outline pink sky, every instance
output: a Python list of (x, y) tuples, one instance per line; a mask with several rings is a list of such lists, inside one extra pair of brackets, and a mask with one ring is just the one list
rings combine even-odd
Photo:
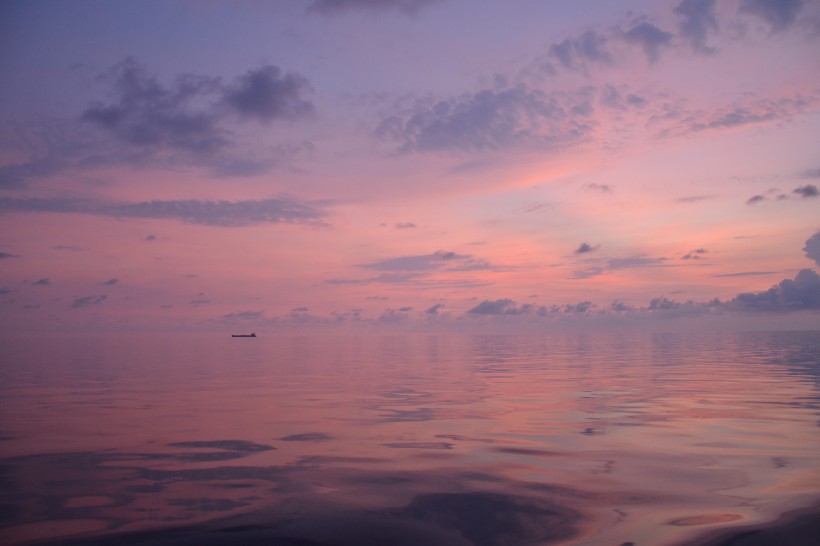
[(0, 9), (0, 294), (0, 325), (7, 330), (182, 329), (260, 330), (309, 325), (398, 325), (403, 327), (548, 329), (647, 325), (664, 330), (681, 325), (820, 328), (820, 154), (820, 3), (815, 0), (734, 0), (531, 2), (456, 0), (292, 0), (276, 3), (165, 1), (5, 2)]

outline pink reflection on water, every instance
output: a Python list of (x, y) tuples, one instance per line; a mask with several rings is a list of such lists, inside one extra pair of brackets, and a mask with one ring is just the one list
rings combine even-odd
[[(191, 336), (86, 338), (54, 340), (8, 340), (2, 408), (3, 462), (11, 486), (3, 502), (11, 507), (1, 531), (13, 542), (193, 526), (205, 530), (251, 522), (314, 540), (309, 522), (375, 517), (385, 529), (447, 537), (493, 515), (510, 513), (527, 525), (507, 529), (500, 519), (487, 533), (489, 544), (517, 539), (566, 544), (675, 543), (707, 530), (773, 519), (820, 496), (816, 423), (819, 344), (811, 334), (784, 333), (759, 335), (594, 337), (426, 336), (216, 338)], [(543, 526), (563, 530), (549, 534)]]

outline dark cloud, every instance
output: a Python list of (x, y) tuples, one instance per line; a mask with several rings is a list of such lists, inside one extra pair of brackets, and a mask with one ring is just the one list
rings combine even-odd
[(675, 7), (674, 12), (682, 17), (678, 27), (680, 35), (689, 41), (694, 51), (701, 53), (713, 53), (715, 49), (707, 45), (710, 32), (717, 32), (719, 28), (715, 12), (716, 0), (683, 0)]
[(619, 300), (614, 300), (610, 306), (611, 310), (618, 313), (634, 311), (636, 308), (625, 303)]
[(157, 240), (157, 237), (155, 235), (151, 234), (150, 234), (145, 237), (146, 242), (147, 241), (153, 241)]
[(514, 301), (510, 299), (500, 299), (496, 300), (485, 300), (466, 312), (473, 314), (492, 315), (519, 314)]
[(553, 149), (583, 140), (592, 129), (588, 116), (593, 112), (592, 101), (594, 89), (590, 88), (573, 93), (554, 92), (548, 93), (520, 86), (504, 89), (486, 89), (452, 98), (439, 100), (419, 101), (411, 108), (382, 120), (376, 131), (377, 136), (395, 141), (402, 152), (431, 152), (440, 151), (483, 152), (510, 148)]
[(225, 99), (241, 116), (267, 122), (279, 119), (288, 120), (296, 120), (312, 115), (314, 111), (313, 103), (303, 98), (313, 91), (306, 77), (293, 73), (283, 74), (278, 67), (270, 65), (245, 73), (225, 95)]
[(406, 15), (414, 15), (427, 6), (441, 2), (442, 0), (314, 0), (308, 8), (308, 12), (315, 12), (324, 15), (335, 15), (357, 10), (364, 11), (377, 10), (386, 11), (394, 9)]
[(817, 265), (820, 265), (820, 230), (807, 240), (803, 249), (807, 258), (814, 260)]
[(672, 34), (662, 30), (650, 23), (642, 22), (623, 34), (624, 41), (638, 46), (642, 48), (649, 62), (654, 63), (658, 60), (662, 49), (669, 46), (672, 40)]
[(224, 147), (228, 142), (228, 136), (219, 126), (216, 112), (207, 108), (195, 108), (195, 104), (210, 96), (219, 95), (221, 84), (217, 78), (191, 75), (180, 75), (171, 87), (165, 87), (149, 74), (144, 66), (133, 58), (129, 58), (112, 67), (106, 78), (112, 81), (115, 100), (109, 104), (95, 103), (83, 112), (82, 118), (108, 131), (124, 141), (137, 146), (175, 148), (198, 153), (211, 153)]
[(801, 173), (801, 176), (805, 178), (820, 178), (820, 168), (816, 168), (818, 169), (810, 169), (806, 170)]
[(815, 309), (820, 309), (820, 275), (810, 269), (802, 269), (793, 279), (785, 279), (765, 292), (753, 293), (741, 293), (728, 303), (731, 308), (742, 310), (757, 311), (781, 311)]
[(651, 310), (667, 310), (679, 308), (681, 304), (668, 299), (665, 297), (658, 297), (660, 298), (655, 298), (650, 301), (648, 309)]
[(598, 249), (601, 245), (592, 246), (585, 242), (584, 242), (572, 253), (577, 254), (583, 254), (592, 252)]
[(43, 286), (52, 284), (49, 278), (42, 278), (32, 282), (31, 284), (35, 285), (39, 285)]
[(64, 134), (59, 140), (52, 137), (53, 130), (47, 123), (31, 124), (35, 132), (43, 133), (39, 148), (29, 151), (31, 159), (25, 163), (0, 167), (0, 187), (23, 187), (28, 179), (46, 176), (66, 170), (121, 164), (140, 166), (199, 167), (208, 169), (214, 177), (245, 177), (258, 175), (313, 149), (309, 141), (247, 142), (242, 132), (236, 131), (244, 121), (253, 120), (265, 123), (296, 120), (310, 115), (314, 108), (309, 96), (312, 90), (307, 78), (295, 73), (283, 73), (279, 67), (270, 65), (250, 70), (232, 82), (223, 82), (221, 78), (192, 74), (180, 74), (168, 82), (161, 81), (136, 59), (128, 58), (113, 67), (99, 79), (108, 86), (108, 99), (91, 102), (79, 117), (62, 130)]
[(684, 255), (681, 259), (686, 260), (694, 260), (701, 259), (703, 254), (706, 254), (708, 251), (704, 248), (699, 248), (694, 250), (693, 250)]
[(591, 301), (584, 301), (577, 304), (568, 304), (563, 307), (563, 312), (571, 314), (584, 314), (588, 312), (594, 305)]
[(425, 310), (425, 313), (431, 315), (437, 315), (439, 310), (445, 307), (445, 305), (443, 304), (436, 304)]
[(820, 193), (818, 190), (817, 186), (809, 184), (809, 185), (802, 186), (794, 189), (792, 193), (796, 194), (804, 198), (810, 198), (817, 197)]
[(8, 252), (0, 252), (0, 259), (6, 259), (18, 257), (20, 257), (16, 255)]
[(766, 196), (758, 194), (753, 196), (746, 201), (747, 205), (753, 205), (762, 201), (766, 200)]
[[(178, 200), (166, 201), (157, 200), (137, 203), (115, 203), (91, 200), (71, 199), (0, 198), (0, 211), (73, 213), (106, 216), (119, 218), (161, 219), (181, 221), (187, 223), (226, 227), (243, 226), (264, 223), (320, 223), (325, 213), (312, 205), (287, 197), (262, 200), (229, 201)], [(145, 240), (153, 241), (157, 238), (150, 234)]]
[(70, 308), (79, 308), (86, 307), (94, 305), (98, 305), (107, 299), (107, 295), (88, 295), (90, 296), (79, 297), (75, 299)]
[(397, 229), (412, 229), (417, 227), (417, 225), (411, 222), (401, 222), (394, 224), (394, 228)]
[(556, 305), (548, 306), (529, 304), (516, 305), (516, 302), (510, 299), (499, 299), (497, 300), (485, 300), (476, 306), (467, 311), (468, 314), (487, 315), (519, 316), (528, 315), (535, 317), (540, 317), (563, 314), (568, 315), (586, 315), (595, 305), (589, 301), (583, 301), (576, 304), (567, 304), (562, 306)]
[(796, 20), (804, 6), (804, 0), (742, 0), (739, 7), (740, 12), (756, 16), (762, 19), (768, 23), (773, 31), (781, 31), (791, 26)]
[(116, 278), (111, 278), (101, 283), (101, 284), (106, 285), (114, 285), (118, 283), (118, 279)]
[(0, 189), (12, 190), (21, 189), (26, 186), (26, 181), (31, 178), (42, 177), (50, 175), (60, 171), (65, 166), (65, 162), (52, 158), (39, 158), (23, 163), (0, 166)]
[(588, 63), (609, 65), (613, 64), (613, 58), (607, 47), (607, 37), (594, 31), (590, 30), (579, 36), (565, 39), (561, 42), (552, 44), (549, 48), (548, 54), (550, 58), (556, 59), (561, 65), (568, 69), (586, 72)]

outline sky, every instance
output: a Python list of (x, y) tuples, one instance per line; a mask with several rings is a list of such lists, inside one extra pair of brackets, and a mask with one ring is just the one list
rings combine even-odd
[(574, 2), (531, 0), (332, 0), (230, 1), (6, 0), (0, 4), (0, 328), (9, 331), (207, 330), (240, 332), (295, 328), (398, 328), (476, 330), (525, 330), (707, 327), (820, 328), (820, 0), (585, 0)]

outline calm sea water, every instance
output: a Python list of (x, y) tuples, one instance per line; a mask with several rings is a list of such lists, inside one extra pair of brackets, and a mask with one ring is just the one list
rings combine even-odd
[(464, 335), (328, 336), (274, 335), (245, 340), (216, 335), (5, 338), (0, 347), (0, 536), (5, 544), (45, 541), (91, 544), (383, 544), (468, 545), (521, 544), (672, 545), (717, 529), (770, 521), (787, 510), (814, 504), (820, 496), (820, 332), (773, 332), (705, 335), (565, 336), (468, 336)]

